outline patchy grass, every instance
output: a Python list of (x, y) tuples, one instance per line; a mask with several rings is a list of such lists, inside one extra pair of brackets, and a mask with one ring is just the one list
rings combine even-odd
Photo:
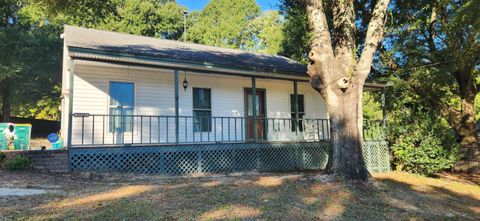
[(444, 179), (427, 178), (406, 173), (395, 172), (373, 175), (375, 181), (368, 185), (349, 185), (337, 182), (322, 183), (315, 174), (292, 173), (286, 174), (252, 174), (240, 176), (183, 177), (172, 177), (137, 175), (119, 175), (111, 174), (91, 180), (85, 180), (70, 174), (59, 175), (24, 172), (15, 173), (0, 171), (0, 187), (40, 188), (62, 190), (61, 193), (21, 197), (0, 197), (0, 219), (37, 220), (198, 220), (241, 220), (245, 219), (284, 220), (476, 220), (480, 215), (480, 186)]

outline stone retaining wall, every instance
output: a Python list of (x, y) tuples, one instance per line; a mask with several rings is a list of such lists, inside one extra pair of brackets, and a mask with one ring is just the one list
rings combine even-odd
[(24, 155), (28, 157), (31, 161), (33, 170), (34, 169), (45, 171), (56, 172), (68, 172), (68, 155), (66, 150), (31, 150), (27, 151), (2, 151), (6, 156), (7, 161), (13, 158), (17, 155)]

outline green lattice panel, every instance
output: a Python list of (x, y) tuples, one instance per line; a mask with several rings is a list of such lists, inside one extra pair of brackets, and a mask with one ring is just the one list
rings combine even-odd
[(326, 155), (328, 146), (324, 141), (314, 143), (282, 143), (274, 144), (270, 143), (224, 144), (202, 145), (182, 145), (171, 147), (133, 147), (111, 148), (70, 148), (70, 167), (72, 171), (92, 171), (115, 172), (146, 173), (175, 174), (208, 173), (213, 173), (243, 171), (289, 171), (305, 169), (322, 169), (326, 163)]
[[(70, 149), (69, 157), (70, 169), (74, 171), (126, 172), (133, 173), (178, 174), (207, 173), (218, 173), (242, 171), (290, 171), (310, 169), (324, 169), (328, 161), (328, 154), (329, 142), (311, 142), (299, 143), (246, 143), (226, 144), (166, 146), (150, 147), (92, 148), (74, 148)], [(388, 143), (384, 141), (366, 141), (364, 149), (365, 162), (370, 172), (382, 172), (390, 170)]]
[(388, 142), (384, 141), (366, 141), (364, 145), (364, 157), (367, 168), (371, 173), (385, 172), (390, 171), (390, 160)]

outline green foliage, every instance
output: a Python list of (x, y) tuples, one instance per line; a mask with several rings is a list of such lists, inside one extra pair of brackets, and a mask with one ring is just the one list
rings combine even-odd
[[(438, 123), (438, 119), (426, 115), (423, 120), (408, 125), (395, 123), (389, 128), (395, 127), (396, 132), (392, 132), (397, 136), (391, 147), (394, 155), (394, 162), (397, 170), (399, 170), (428, 175), (439, 171), (451, 168), (459, 156), (458, 145), (453, 134), (451, 129), (446, 124)], [(401, 131), (399, 134), (394, 133)]]
[(364, 120), (381, 120), (383, 119), (383, 115), (381, 101), (381, 92), (364, 92), (363, 95), (363, 102), (362, 100), (363, 106), (363, 114)]
[[(468, 97), (478, 95), (478, 85), (480, 61), (478, 57), (480, 53), (480, 21), (477, 16), (480, 9), (480, 2), (476, 0), (450, 0), (442, 1), (420, 0), (416, 1), (400, 0), (395, 2), (395, 8), (388, 24), (389, 55), (385, 57), (385, 63), (393, 61), (397, 66), (392, 74), (397, 77), (409, 82), (412, 94), (416, 97), (408, 96), (404, 98), (397, 95), (396, 99), (421, 99), (424, 103), (422, 108), (434, 112), (448, 122), (450, 127), (456, 129), (458, 134), (468, 121), (469, 114), (461, 107), (461, 99), (477, 107), (479, 102), (470, 102)], [(476, 111), (477, 119), (479, 115)]]
[(244, 36), (248, 34), (245, 29), (260, 13), (260, 8), (254, 0), (212, 0), (207, 5), (193, 20), (193, 24), (189, 29), (187, 35), (188, 35), (187, 39), (196, 43), (222, 47), (235, 48), (242, 48), (242, 46), (247, 44), (246, 39), (249, 41), (252, 40)]
[(242, 37), (244, 38), (242, 48), (246, 50), (269, 54), (278, 54), (281, 49), (281, 45), (283, 40), (283, 19), (278, 11), (265, 11), (258, 17), (250, 21), (250, 22), (243, 33), (247, 33)]
[(0, 166), (6, 158), (6, 155), (2, 152), (0, 152)]
[(11, 109), (14, 114), (16, 109), (21, 106), (30, 103), (35, 103), (41, 98), (47, 96), (51, 96), (55, 97), (56, 92), (52, 88), (57, 84), (59, 80), (56, 74), (58, 73), (61, 61), (61, 43), (58, 33), (58, 29), (52, 26), (35, 26), (28, 23), (25, 24), (22, 15), (17, 15), (17, 22), (0, 28), (0, 51), (3, 51), (0, 55), (0, 98), (3, 106), (5, 106), (3, 114), (8, 115)]
[(282, 48), (280, 54), (301, 62), (306, 64), (308, 60), (307, 54), (310, 48), (310, 44), (311, 32), (308, 25), (308, 21), (306, 13), (306, 9), (303, 2), (297, 2), (297, 0), (282, 0), (281, 11), (285, 18), (285, 22), (283, 30), (284, 36), (282, 44)]
[(16, 155), (13, 159), (9, 160), (6, 164), (7, 169), (14, 171), (17, 171), (30, 169), (31, 163), (28, 157), (21, 155)]
[(388, 129), (388, 139), (391, 145), (394, 157), (394, 163), (397, 169), (410, 172), (424, 174), (430, 174), (450, 168), (459, 157), (458, 146), (454, 132), (446, 122), (433, 110), (429, 106), (415, 91), (415, 81), (404, 81), (397, 78), (393, 78), (394, 86), (388, 90), (387, 97)]
[(121, 32), (154, 37), (158, 37), (166, 39), (179, 39), (183, 33), (183, 15), (182, 11), (186, 9), (173, 1), (170, 1), (165, 3), (155, 0), (126, 0), (117, 6), (117, 12), (106, 18), (104, 22), (96, 27), (97, 28)]
[(19, 116), (31, 118), (50, 120), (60, 120), (60, 100), (58, 94), (60, 94), (61, 86), (55, 85), (51, 95), (46, 95), (37, 100), (19, 105), (13, 112), (14, 116)]

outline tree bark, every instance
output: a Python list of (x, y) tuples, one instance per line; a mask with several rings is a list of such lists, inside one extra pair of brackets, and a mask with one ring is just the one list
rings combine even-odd
[(474, 104), (475, 94), (471, 92), (467, 92), (469, 93), (465, 96), (461, 96), (461, 117), (458, 131), (457, 132), (459, 136), (460, 140), (460, 144), (463, 146), (471, 146), (477, 144), (477, 137), (475, 119), (475, 115)]
[(353, 0), (334, 3), (333, 14), (333, 35), (334, 49), (328, 26), (322, 0), (310, 0), (307, 5), (307, 14), (312, 33), (311, 50), (309, 54), (310, 61), (307, 72), (309, 76), (312, 87), (321, 94), (326, 104), (329, 113), (331, 136), (331, 145), (329, 162), (327, 166), (327, 172), (347, 180), (366, 180), (369, 176), (363, 157), (363, 134), (362, 129), (363, 125), (362, 100), (363, 85), (370, 71), (374, 55), (383, 36), (385, 18), (389, 0), (379, 0), (375, 5), (367, 30), (364, 47), (357, 64), (355, 57), (355, 33)]
[(366, 180), (369, 176), (364, 160), (363, 153), (363, 134), (362, 129), (363, 123), (362, 102), (362, 87), (355, 86), (345, 93), (337, 93), (333, 91), (326, 92), (326, 103), (330, 118), (331, 136), (331, 140), (332, 144), (330, 152), (330, 159), (327, 165), (327, 173), (340, 175), (346, 180)]
[(459, 86), (459, 91), (461, 100), (461, 104), (460, 117), (457, 129), (457, 133), (460, 139), (460, 143), (463, 147), (475, 145), (477, 144), (477, 138), (475, 116), (474, 104), (475, 100), (476, 90), (474, 83), (473, 74), (466, 72), (457, 71), (453, 73), (456, 79)]

